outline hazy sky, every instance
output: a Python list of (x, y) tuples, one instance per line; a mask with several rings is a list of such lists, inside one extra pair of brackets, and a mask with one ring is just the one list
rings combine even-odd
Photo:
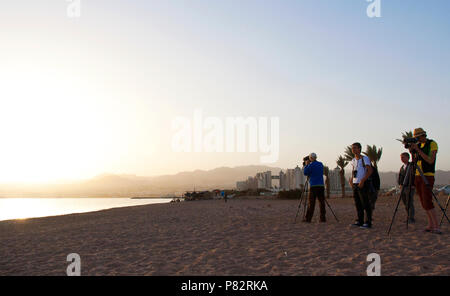
[(280, 158), (271, 166), (294, 167), (304, 155), (314, 151), (324, 163), (334, 168), (336, 159), (348, 144), (358, 141), (383, 147), (384, 151), (379, 167), (383, 172), (400, 168), (399, 154), (405, 149), (395, 139), (407, 130), (422, 126), (439, 145), (438, 168), (449, 170), (450, 54), (450, 2), (446, 0), (420, 1), (381, 0), (382, 18), (369, 18), (366, 14), (367, 2), (363, 0), (300, 0), (262, 1), (254, 0), (198, 1), (81, 0), (81, 18), (68, 18), (66, 11), (68, 2), (61, 0), (2, 0), (0, 18), (0, 182), (22, 181), (43, 182), (65, 179), (89, 178), (102, 173), (149, 175), (169, 174), (181, 171), (253, 164), (260, 164), (261, 153), (174, 153), (171, 145), (174, 133), (172, 122), (178, 115), (193, 119), (195, 110), (201, 110), (204, 117), (280, 117)]

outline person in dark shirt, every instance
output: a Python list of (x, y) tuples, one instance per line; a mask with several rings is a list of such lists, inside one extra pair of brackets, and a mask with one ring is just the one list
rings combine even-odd
[(320, 209), (320, 222), (326, 222), (325, 196), (325, 191), (323, 173), (324, 168), (322, 163), (317, 160), (317, 156), (315, 153), (311, 153), (304, 169), (304, 175), (309, 177), (310, 186), (310, 190), (308, 203), (308, 207), (305, 219), (302, 221), (307, 223), (311, 222), (314, 212), (315, 207), (315, 203), (316, 197), (319, 201)]
[[(409, 187), (406, 188), (401, 196), (402, 201), (408, 214), (408, 207), (409, 209), (409, 223), (415, 223), (415, 219), (414, 217), (415, 213), (414, 204), (414, 193), (415, 195), (414, 179), (409, 178), (409, 182), (412, 182), (412, 184), (403, 184), (406, 178), (406, 174), (408, 167), (413, 164), (409, 162), (410, 158), (409, 153), (405, 152), (401, 154), (401, 161), (404, 163), (400, 169), (398, 179), (398, 184), (401, 190), (404, 185)], [(408, 190), (410, 187), (411, 191), (409, 193)], [(411, 185), (411, 187), (408, 186)]]

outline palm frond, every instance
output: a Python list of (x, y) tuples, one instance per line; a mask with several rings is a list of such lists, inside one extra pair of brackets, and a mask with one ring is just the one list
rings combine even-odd
[(346, 147), (344, 153), (344, 157), (346, 161), (352, 161), (352, 160), (355, 156), (353, 152), (352, 151), (352, 147), (351, 145)]
[(336, 161), (337, 165), (342, 169), (340, 170), (344, 170), (345, 168), (349, 163), (343, 156), (339, 156), (337, 160)]
[(404, 131), (406, 132), (402, 133), (402, 138), (404, 139), (408, 138), (412, 138), (413, 136), (413, 132), (411, 131)]
[(375, 167), (377, 167), (377, 164), (380, 160), (382, 155), (383, 149), (383, 148), (378, 149), (376, 146), (377, 145), (369, 146), (371, 145), (367, 145), (366, 151), (362, 153), (364, 154), (369, 157), (369, 158)]

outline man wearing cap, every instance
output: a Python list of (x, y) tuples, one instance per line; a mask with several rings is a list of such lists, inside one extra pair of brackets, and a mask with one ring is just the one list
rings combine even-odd
[(311, 222), (314, 213), (316, 197), (319, 201), (320, 209), (320, 222), (326, 222), (326, 218), (324, 186), (324, 180), (323, 176), (324, 168), (323, 164), (317, 160), (317, 156), (314, 152), (309, 155), (309, 161), (306, 161), (306, 165), (304, 169), (304, 175), (310, 177), (310, 190), (308, 204), (308, 208), (305, 219), (304, 218), (303, 222)]
[(414, 160), (417, 160), (417, 165), (422, 171), (430, 186), (426, 185), (418, 169), (416, 171), (415, 182), (416, 190), (419, 195), (422, 206), (426, 211), (428, 221), (428, 225), (424, 231), (441, 234), (437, 217), (434, 208), (432, 197), (432, 189), (434, 185), (435, 177), (434, 179), (435, 173), (436, 157), (438, 149), (437, 143), (431, 139), (427, 139), (427, 133), (421, 128), (416, 128), (414, 131), (413, 137), (418, 140), (418, 144), (411, 144), (410, 151), (416, 154)]

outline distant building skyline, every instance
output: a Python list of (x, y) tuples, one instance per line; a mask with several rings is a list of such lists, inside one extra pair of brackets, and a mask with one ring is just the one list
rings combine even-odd
[[(302, 170), (298, 166), (294, 169), (286, 169), (286, 173), (281, 170), (278, 175), (272, 175), (272, 171), (260, 172), (256, 173), (255, 177), (250, 176), (244, 181), (236, 181), (236, 189), (240, 191), (251, 190), (255, 191), (259, 189), (272, 190), (290, 190), (301, 189), (304, 184), (305, 177)], [(272, 183), (273, 180), (279, 180), (278, 187)]]
[[(298, 166), (295, 167), (297, 168), (281, 170), (278, 175), (272, 175), (272, 171), (261, 172), (257, 173), (254, 177), (250, 176), (244, 181), (236, 181), (236, 189), (239, 191), (253, 190), (262, 189), (274, 191), (287, 191), (291, 190), (302, 189), (307, 179), (303, 173), (303, 169)], [(328, 178), (331, 194), (340, 194), (342, 191), (342, 187), (340, 173), (341, 169), (337, 167), (334, 169), (329, 171)], [(345, 175), (344, 179), (346, 192), (350, 192), (351, 189)], [(279, 180), (279, 186), (272, 185), (272, 180)], [(324, 181), (326, 181), (326, 177), (324, 175)]]

